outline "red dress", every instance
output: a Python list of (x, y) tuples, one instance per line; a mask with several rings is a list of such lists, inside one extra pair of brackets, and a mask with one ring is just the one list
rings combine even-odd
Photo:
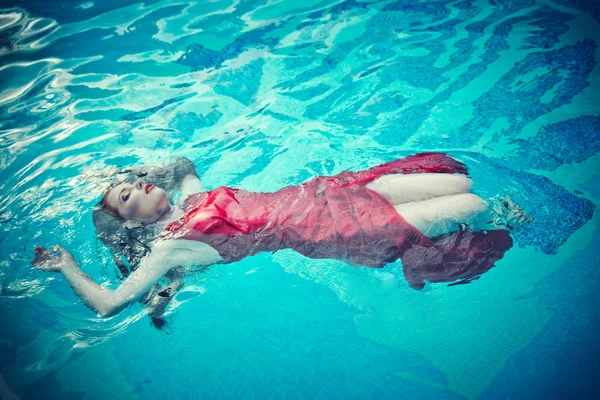
[(353, 265), (372, 267), (381, 267), (400, 258), (406, 278), (413, 288), (422, 289), (425, 280), (436, 282), (448, 282), (475, 278), (490, 268), (512, 245), (512, 240), (505, 230), (479, 231), (462, 230), (429, 239), (402, 218), (386, 198), (367, 188), (366, 184), (383, 175), (394, 173), (467, 173), (466, 166), (442, 153), (423, 153), (386, 163), (360, 172), (344, 171), (334, 176), (319, 176), (298, 186), (289, 186), (272, 193), (258, 193), (226, 187), (222, 187), (189, 196), (184, 205), (185, 213), (180, 219), (166, 226), (165, 237), (202, 241), (215, 248), (226, 262), (232, 262), (263, 251), (275, 252), (282, 249), (291, 248), (310, 258), (327, 258), (341, 260)]

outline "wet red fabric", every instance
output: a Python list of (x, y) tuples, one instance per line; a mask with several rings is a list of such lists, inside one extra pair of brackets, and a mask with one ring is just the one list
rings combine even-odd
[[(290, 248), (310, 258), (328, 258), (341, 260), (353, 265), (379, 267), (402, 257), (409, 248), (420, 250), (410, 252), (410, 265), (403, 265), (405, 273), (417, 264), (420, 271), (425, 271), (428, 267), (414, 262), (424, 259), (436, 260), (438, 265), (433, 273), (418, 275), (414, 284), (407, 278), (413, 287), (420, 287), (420, 280), (444, 281), (443, 277), (434, 275), (443, 263), (442, 258), (450, 260), (460, 269), (460, 259), (467, 268), (463, 274), (454, 271), (455, 279), (462, 279), (478, 271), (489, 269), (505, 252), (506, 243), (498, 247), (494, 240), (482, 240), (484, 233), (472, 232), (464, 233), (459, 239), (463, 245), (456, 247), (457, 236), (450, 234), (431, 239), (425, 237), (398, 214), (391, 203), (381, 195), (367, 188), (366, 184), (383, 175), (399, 173), (467, 173), (466, 166), (443, 153), (422, 153), (356, 172), (344, 171), (334, 176), (319, 176), (300, 185), (285, 187), (275, 192), (259, 193), (225, 187), (189, 196), (184, 205), (186, 213), (183, 217), (167, 226), (165, 237), (204, 241), (217, 250), (225, 262), (232, 262), (262, 251), (275, 251)], [(478, 266), (467, 262), (482, 253), (478, 246), (490, 247), (502, 249), (489, 258), (487, 249)], [(510, 240), (509, 234), (500, 233), (497, 239)], [(468, 245), (475, 237), (474, 246)]]

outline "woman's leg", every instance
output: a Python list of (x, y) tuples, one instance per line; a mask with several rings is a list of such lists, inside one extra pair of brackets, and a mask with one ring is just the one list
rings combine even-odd
[(400, 204), (394, 206), (397, 211), (408, 223), (412, 225), (424, 235), (430, 238), (446, 233), (452, 232), (458, 230), (461, 225), (466, 225), (472, 229), (498, 229), (487, 223), (490, 219), (490, 215), (488, 203), (476, 195), (471, 193), (445, 196), (422, 201)]
[(395, 205), (432, 199), (437, 197), (461, 194), (470, 192), (473, 180), (462, 174), (428, 173), (419, 173), (417, 174), (392, 174), (383, 176), (366, 185), (366, 187), (382, 195), (391, 203)]

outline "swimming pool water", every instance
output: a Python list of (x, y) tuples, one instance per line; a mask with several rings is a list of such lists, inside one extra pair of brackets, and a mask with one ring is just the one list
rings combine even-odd
[[(592, 398), (600, 365), (598, 273), (600, 166), (600, 3), (594, 0), (347, 0), (91, 1), (2, 2), (0, 16), (0, 397), (73, 399), (256, 398), (325, 399)], [(421, 151), (445, 151), (468, 165), (479, 196), (509, 195), (535, 216), (535, 221), (514, 235), (516, 244), (494, 268), (469, 285), (428, 284), (422, 292), (408, 288), (398, 261), (380, 270), (354, 268), (336, 261), (307, 259), (291, 251), (260, 255), (191, 275), (171, 306), (164, 331), (155, 329), (139, 304), (112, 318), (101, 321), (75, 296), (63, 277), (31, 269), (33, 246), (58, 244), (72, 251), (92, 278), (111, 288), (121, 282), (107, 250), (96, 240), (90, 213), (108, 184), (111, 169), (140, 164), (154, 164), (179, 155), (193, 159), (207, 189), (225, 185), (266, 192), (319, 175), (365, 168)]]

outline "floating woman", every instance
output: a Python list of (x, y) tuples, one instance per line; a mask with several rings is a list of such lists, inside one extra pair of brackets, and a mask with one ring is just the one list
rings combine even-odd
[[(84, 302), (102, 317), (113, 315), (141, 297), (164, 275), (185, 267), (230, 263), (261, 252), (275, 252), (282, 249), (293, 249), (307, 257), (337, 259), (352, 265), (379, 268), (400, 258), (407, 283), (414, 289), (422, 289), (426, 282), (467, 282), (478, 277), (492, 267), (513, 244), (508, 230), (529, 222), (530, 218), (508, 198), (495, 199), (491, 204), (470, 192), (472, 183), (464, 164), (442, 153), (421, 153), (358, 172), (344, 171), (334, 176), (318, 176), (307, 182), (268, 193), (252, 192), (223, 186), (205, 191), (190, 161), (181, 163), (174, 175), (182, 175), (180, 202), (171, 206), (164, 190), (140, 179), (119, 184), (108, 190), (94, 211), (94, 224), (102, 242), (126, 245), (133, 240), (145, 249), (135, 269), (116, 290), (111, 290), (100, 286), (84, 273), (69, 251), (54, 245), (51, 251), (37, 246), (32, 264), (40, 270), (61, 272)], [(163, 291), (165, 297), (180, 284), (174, 279), (172, 285)]]

